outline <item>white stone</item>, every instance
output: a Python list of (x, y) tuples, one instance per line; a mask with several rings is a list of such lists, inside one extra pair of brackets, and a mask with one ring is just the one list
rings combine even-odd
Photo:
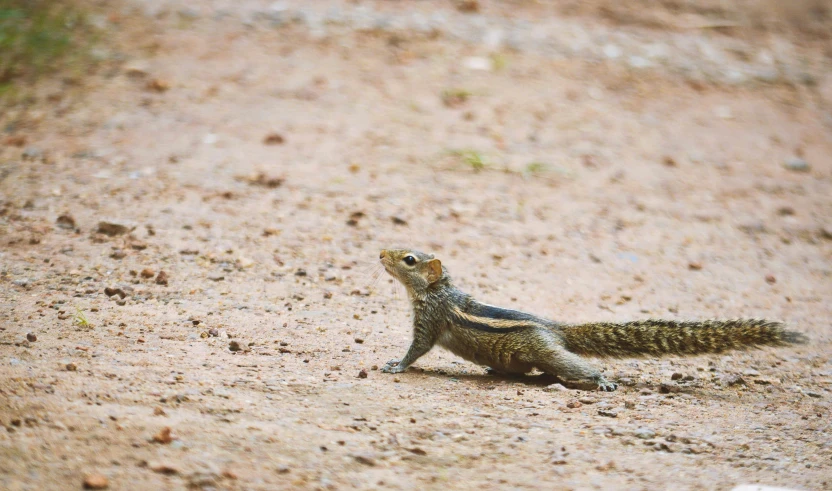
[(606, 57), (610, 59), (615, 59), (620, 57), (622, 53), (622, 49), (614, 44), (608, 44), (603, 47), (603, 52)]
[(493, 69), (493, 64), (491, 59), (484, 57), (468, 57), (463, 60), (463, 65), (470, 70), (489, 71)]

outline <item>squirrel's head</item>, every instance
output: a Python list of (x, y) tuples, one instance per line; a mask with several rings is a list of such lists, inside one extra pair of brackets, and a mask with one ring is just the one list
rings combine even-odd
[(430, 286), (445, 278), (446, 274), (440, 261), (432, 255), (412, 250), (402, 249), (385, 249), (380, 252), (380, 260), (386, 271), (404, 285), (411, 296), (419, 296), (427, 291)]

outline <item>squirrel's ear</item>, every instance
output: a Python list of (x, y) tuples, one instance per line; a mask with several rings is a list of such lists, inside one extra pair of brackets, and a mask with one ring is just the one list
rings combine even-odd
[(431, 284), (441, 279), (442, 275), (442, 266), (440, 260), (436, 259), (432, 259), (425, 263), (427, 269), (427, 273), (426, 278), (429, 284)]

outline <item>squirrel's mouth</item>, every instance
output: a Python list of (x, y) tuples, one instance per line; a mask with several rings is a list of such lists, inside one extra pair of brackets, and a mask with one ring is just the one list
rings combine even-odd
[(398, 279), (398, 277), (388, 263), (383, 259), (380, 261), (383, 267), (388, 274)]

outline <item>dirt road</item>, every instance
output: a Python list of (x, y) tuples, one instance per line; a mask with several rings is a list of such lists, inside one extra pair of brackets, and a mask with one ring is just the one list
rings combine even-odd
[[(0, 486), (4, 489), (71, 489), (108, 483), (111, 489), (382, 489), (727, 489), (747, 482), (814, 490), (832, 488), (831, 384), (832, 254), (832, 75), (827, 61), (810, 48), (775, 37), (759, 44), (704, 29), (668, 32), (616, 25), (594, 17), (557, 17), (526, 2), (505, 2), (469, 14), (446, 2), (200, 2), (132, 2), (99, 20), (114, 27), (141, 24), (99, 54), (119, 61), (119, 69), (93, 75), (82, 94), (58, 80), (44, 83), (23, 127), (9, 124), (25, 115), (12, 111), (1, 117), (8, 143), (0, 148), (0, 244)], [(483, 300), (564, 321), (748, 316), (781, 319), (813, 340), (805, 347), (689, 358), (600, 361), (607, 377), (622, 384), (615, 393), (562, 391), (531, 375), (524, 380), (500, 378), (437, 348), (404, 375), (383, 375), (376, 367), (402, 355), (411, 339), (406, 295), (377, 266), (378, 250), (402, 245), (437, 254), (461, 287)]]

